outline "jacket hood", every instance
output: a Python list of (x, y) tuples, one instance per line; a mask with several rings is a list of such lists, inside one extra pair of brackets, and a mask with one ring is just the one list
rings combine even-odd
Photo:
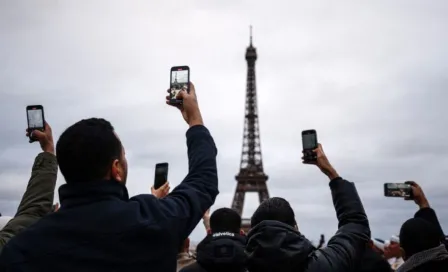
[(244, 271), (247, 258), (244, 249), (246, 241), (246, 237), (239, 234), (227, 232), (221, 232), (208, 235), (198, 245), (196, 249), (197, 254), (196, 259), (198, 264), (207, 271)]
[(294, 228), (286, 224), (276, 221), (266, 220), (255, 226), (248, 234), (248, 242), (246, 247), (246, 251), (248, 256), (248, 265), (249, 271), (254, 271), (258, 272), (265, 271), (302, 271), (306, 266), (308, 261), (308, 257), (315, 249), (309, 240), (308, 240), (299, 232)]

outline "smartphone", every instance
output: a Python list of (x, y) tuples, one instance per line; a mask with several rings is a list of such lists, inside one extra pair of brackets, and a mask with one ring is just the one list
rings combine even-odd
[(158, 189), (159, 188), (164, 184), (165, 184), (168, 178), (168, 163), (157, 163), (155, 167), (155, 174), (154, 185), (154, 189)]
[(384, 186), (384, 196), (387, 197), (403, 197), (412, 198), (412, 188), (410, 184), (400, 183), (385, 183)]
[(187, 91), (188, 94), (190, 90), (190, 70), (188, 66), (176, 66), (171, 68), (170, 77), (170, 103), (175, 104), (179, 104), (183, 101), (176, 98), (178, 94), (181, 90)]
[(302, 131), (302, 141), (304, 157), (304, 162), (314, 162), (318, 159), (316, 155), (313, 151), (314, 150), (318, 147), (317, 135), (316, 130), (312, 129), (310, 130), (306, 130)]
[(45, 129), (45, 125), (44, 110), (42, 105), (31, 105), (26, 107), (27, 119), (30, 142), (36, 141), (33, 139), (32, 134), (31, 134), (33, 130), (37, 130), (44, 131)]

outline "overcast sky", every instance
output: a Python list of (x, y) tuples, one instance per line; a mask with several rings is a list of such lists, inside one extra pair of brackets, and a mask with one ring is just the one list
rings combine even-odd
[[(40, 150), (38, 144), (29, 144), (24, 134), (26, 123), (25, 106), (31, 104), (42, 104), (56, 140), (65, 128), (82, 118), (102, 117), (111, 121), (125, 146), (129, 165), (128, 188), (130, 195), (149, 192), (154, 176), (154, 165), (159, 162), (170, 162), (169, 181), (176, 186), (187, 173), (185, 134), (187, 127), (178, 111), (166, 106), (164, 101), (170, 78), (170, 66), (189, 64), (206, 126), (210, 129), (219, 151), (218, 160), (220, 194), (213, 208), (230, 207), (236, 183), (234, 177), (239, 168), (242, 139), (247, 65), (244, 56), (249, 40), (249, 24), (254, 25), (254, 41), (259, 57), (256, 66), (261, 138), (264, 164), (271, 196), (281, 196), (290, 201), (295, 210), (300, 230), (313, 241), (323, 232), (329, 237), (336, 231), (337, 223), (327, 179), (316, 167), (301, 165), (301, 130), (315, 128), (329, 159), (343, 177), (356, 183), (370, 220), (373, 236), (387, 239), (397, 232), (405, 219), (412, 217), (417, 208), (414, 203), (383, 197), (383, 183), (414, 180), (420, 183), (448, 232), (447, 137), (448, 38), (446, 34), (448, 1), (379, 1), (270, 1), (242, 0), (138, 1), (0, 0), (0, 122), (3, 126), (0, 135), (0, 213), (12, 216), (26, 187), (34, 158)], [(256, 196), (249, 195), (243, 215), (248, 218), (258, 205)], [(198, 242), (205, 234), (201, 223), (191, 235)], [(65, 182), (60, 175), (57, 187)]]

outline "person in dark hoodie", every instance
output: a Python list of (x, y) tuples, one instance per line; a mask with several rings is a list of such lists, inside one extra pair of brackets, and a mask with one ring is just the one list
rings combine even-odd
[(432, 223), (421, 218), (413, 218), (406, 221), (402, 226), (400, 232), (400, 244), (402, 251), (402, 255), (405, 262), (398, 268), (397, 272), (444, 272), (448, 271), (448, 252), (444, 245), (441, 242), (439, 233), (436, 226)]
[(249, 233), (246, 249), (248, 256), (248, 271), (253, 272), (277, 271), (286, 272), (320, 272), (324, 271), (341, 272), (355, 271), (358, 266), (358, 262), (363, 255), (370, 237), (369, 222), (354, 184), (342, 179), (329, 162), (323, 151), (320, 143), (315, 151), (317, 158), (316, 166), (330, 179), (330, 188), (332, 193), (333, 201), (339, 223), (339, 228), (335, 235), (330, 239), (326, 247), (322, 249), (315, 249), (310, 242), (299, 232), (293, 209), (287, 201), (281, 198), (271, 198), (263, 202), (254, 213), (251, 219), (252, 228)]
[(413, 200), (419, 206), (419, 210), (415, 213), (414, 218), (407, 220), (402, 226), (400, 232), (400, 244), (403, 258), (406, 262), (401, 265), (397, 271), (404, 272), (414, 272), (429, 271), (433, 272), (448, 271), (448, 254), (445, 236), (435, 212), (430, 206), (429, 202), (420, 186), (415, 182), (409, 181), (405, 183), (412, 185), (412, 197), (406, 200)]
[(107, 120), (94, 118), (83, 120), (73, 125), (63, 132), (57, 143), (56, 152), (60, 170), (67, 182), (58, 189), (61, 206), (58, 212), (46, 216), (14, 238), (6, 245), (0, 258), (0, 271), (42, 271), (53, 272), (90, 271), (175, 272), (177, 255), (181, 245), (200, 221), (205, 211), (211, 207), (218, 193), (218, 183), (216, 161), (217, 151), (212, 137), (203, 123), (194, 88), (191, 83), (190, 94), (182, 90), (177, 97), (184, 101), (179, 109), (190, 128), (186, 133), (189, 172), (183, 181), (166, 197), (159, 199), (149, 194), (129, 198), (126, 187), (127, 165), (124, 149), (111, 124)]
[(244, 249), (246, 241), (246, 237), (241, 233), (241, 216), (235, 211), (228, 208), (221, 208), (212, 213), (210, 220), (210, 228), (209, 233), (198, 245), (196, 249), (196, 263), (183, 268), (180, 272), (242, 272), (246, 271), (246, 256)]

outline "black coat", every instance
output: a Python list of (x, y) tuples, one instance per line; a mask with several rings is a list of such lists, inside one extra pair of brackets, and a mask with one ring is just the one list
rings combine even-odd
[(246, 271), (246, 263), (247, 257), (244, 251), (246, 241), (246, 237), (238, 234), (230, 233), (216, 233), (207, 236), (204, 240), (199, 243), (196, 249), (197, 254), (196, 263), (190, 265), (180, 270), (180, 272), (242, 272)]
[(246, 249), (248, 256), (248, 268), (250, 272), (290, 272), (320, 272), (324, 271), (341, 272), (354, 271), (358, 265), (358, 261), (363, 255), (370, 236), (370, 230), (368, 220), (354, 184), (339, 178), (330, 182), (334, 206), (339, 220), (339, 230), (330, 240), (326, 248), (316, 250), (307, 239), (291, 226), (275, 221), (263, 221), (252, 229), (248, 235), (248, 242)]
[(391, 266), (386, 259), (382, 257), (379, 253), (375, 252), (372, 248), (368, 247), (367, 247), (365, 252), (359, 262), (359, 267), (357, 271), (358, 272), (389, 272), (393, 271), (391, 267)]
[(189, 235), (201, 219), (206, 210), (213, 204), (218, 192), (218, 183), (216, 163), (217, 151), (213, 140), (207, 129), (202, 126), (194, 126), (188, 130), (187, 137), (189, 172), (183, 181), (166, 198), (158, 199), (151, 195), (140, 195), (129, 199), (125, 186), (113, 181), (103, 181), (62, 185), (59, 190), (61, 209), (57, 212), (45, 217), (13, 239), (6, 245), (0, 258), (0, 271), (44, 271), (48, 272), (95, 271), (145, 271), (176, 272), (176, 256), (181, 244)]

